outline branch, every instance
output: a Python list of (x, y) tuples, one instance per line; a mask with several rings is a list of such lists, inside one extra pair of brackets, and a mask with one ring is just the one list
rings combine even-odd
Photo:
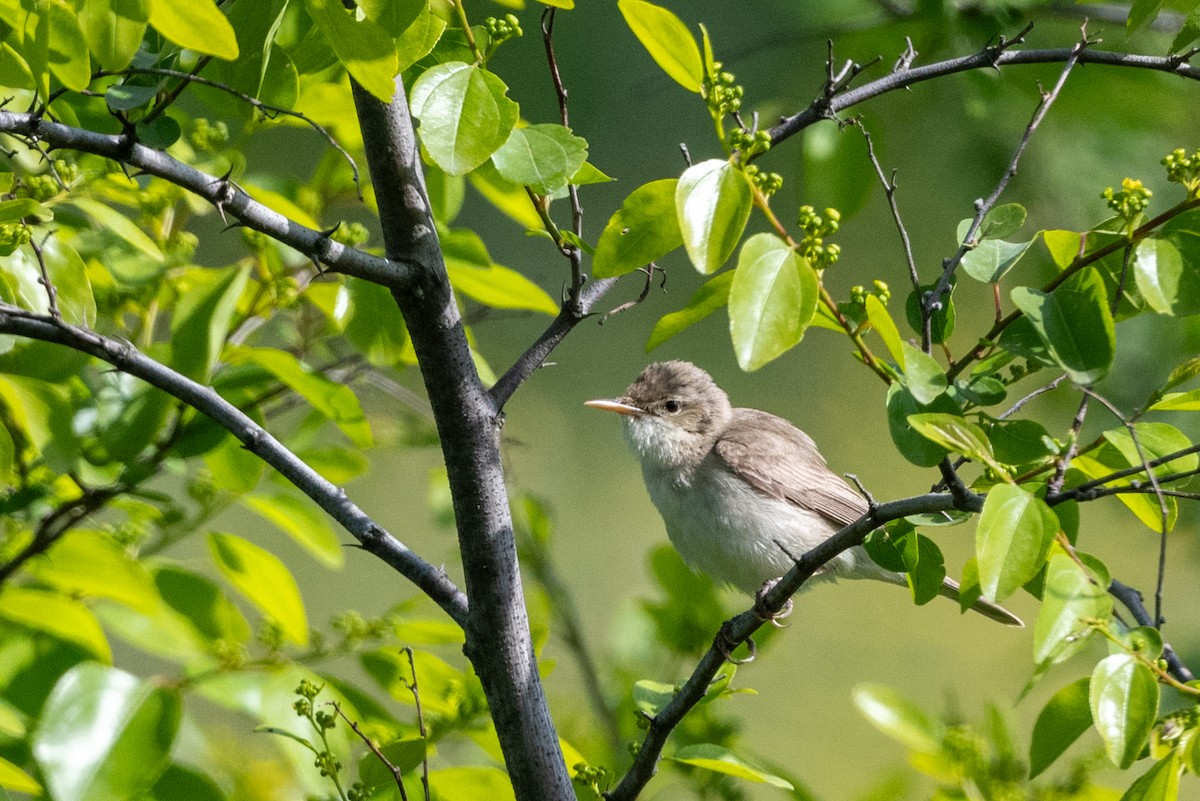
[(405, 286), (412, 279), (412, 266), (378, 257), (334, 241), (327, 234), (299, 224), (253, 199), (227, 177), (212, 176), (181, 162), (162, 151), (150, 148), (125, 135), (106, 135), (49, 121), (36, 114), (0, 111), (0, 132), (44, 142), (55, 148), (75, 150), (105, 157), (163, 179), (189, 191), (213, 204), (223, 214), (233, 216), (247, 227), (261, 232), (337, 272), (394, 288)]
[[(1126, 607), (1140, 626), (1155, 626), (1144, 604), (1141, 593), (1134, 588), (1124, 584), (1116, 579), (1112, 579), (1107, 591)], [(1194, 680), (1195, 676), (1187, 666), (1183, 664), (1170, 646), (1164, 643), (1163, 659), (1167, 662), (1168, 670), (1173, 677), (1184, 683)]]
[(378, 557), (402, 574), (428, 595), (459, 625), (465, 625), (468, 613), (466, 598), (441, 570), (422, 559), (379, 525), (346, 497), (344, 490), (327, 481), (270, 434), (213, 390), (190, 379), (141, 353), (133, 345), (39, 314), (0, 303), (0, 333), (30, 338), (58, 344), (92, 355), (190, 405), (224, 428), (309, 497), (359, 541), (364, 549)]
[(427, 196), (417, 142), (402, 81), (397, 80), (393, 100), (384, 104), (352, 80), (354, 100), (378, 204), (385, 249), (390, 261), (411, 265), (411, 283), (393, 288), (393, 295), (405, 320), (437, 426), (452, 496), (467, 595), (470, 599), (464, 650), (481, 680), (517, 799), (573, 798), (572, 785), (539, 675), (533, 648), (500, 453), (501, 416), (494, 401), (481, 384), (467, 341), (464, 325), (447, 274)]
[(911, 515), (957, 509), (979, 512), (982, 508), (983, 498), (969, 493), (962, 504), (947, 494), (935, 493), (879, 504), (866, 514), (797, 559), (794, 567), (755, 603), (755, 607), (726, 622), (716, 639), (686, 682), (667, 705), (650, 721), (649, 728), (631, 767), (614, 790), (607, 794), (608, 801), (633, 801), (654, 775), (668, 737), (692, 708), (701, 701), (733, 648), (746, 641), (769, 619), (769, 615), (783, 609), (790, 598), (825, 564), (844, 551), (861, 543), (870, 532), (887, 522)]
[(996, 54), (989, 49), (973, 55), (948, 60), (920, 67), (910, 67), (863, 85), (840, 93), (829, 99), (820, 98), (802, 111), (782, 119), (779, 124), (769, 129), (773, 146), (821, 120), (878, 96), (922, 82), (947, 75), (979, 69), (994, 69), (1002, 66), (1047, 63), (1064, 63), (1074, 55), (1079, 63), (1142, 69), (1165, 72), (1200, 82), (1200, 69), (1177, 57), (1160, 57), (1090, 49), (1076, 55), (1075, 47), (1062, 49), (1009, 50)]
[(547, 357), (577, 325), (591, 313), (597, 302), (603, 298), (616, 282), (615, 277), (596, 280), (585, 286), (579, 295), (575, 308), (566, 302), (557, 316), (537, 339), (497, 381), (490, 391), (491, 399), (499, 411), (521, 385), (538, 369), (544, 364)]

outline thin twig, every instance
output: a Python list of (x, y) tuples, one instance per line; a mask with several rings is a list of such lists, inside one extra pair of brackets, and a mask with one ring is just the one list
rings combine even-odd
[[(428, 735), (423, 714), (415, 665), (413, 649), (408, 645), (402, 649), (405, 654), (409, 663), (412, 677), (411, 683), (404, 682), (412, 694), (414, 699), (419, 734), (427, 742)], [(427, 749), (422, 761), (423, 768), (422, 779), (425, 801), (429, 801), (430, 796), (429, 773), (428, 755)]]
[(1041, 98), (1030, 121), (1027, 125), (1007, 168), (989, 196), (976, 204), (976, 212), (959, 248), (943, 265), (943, 271), (935, 286), (922, 300), (922, 305), (931, 313), (941, 307), (943, 298), (949, 291), (953, 274), (968, 251), (977, 245), (977, 237), (985, 217), (992, 209), (1011, 180), (1016, 174), (1020, 160), (1034, 133), (1057, 98), (1080, 56), (1092, 42), (1083, 29), (1081, 38), (1067, 59), (1056, 83), (1050, 91), (1041, 91)]
[(50, 277), (43, 250), (44, 245), (49, 236), (49, 233), (40, 246), (37, 242), (35, 237), (31, 237), (28, 243), (35, 255), (40, 274), (39, 281), (43, 286), (47, 294), (48, 312), (55, 320), (62, 321), (62, 316), (58, 304), (58, 295), (57, 290)]
[[(920, 298), (921, 288), (919, 276), (912, 250), (911, 241), (897, 205), (895, 197), (897, 187), (896, 174), (894, 170), (890, 179), (886, 176), (874, 150), (872, 137), (861, 119), (856, 119), (852, 122), (863, 134), (867, 147), (868, 157), (884, 190), (887, 201), (901, 240), (911, 283), (915, 292)], [(930, 354), (932, 345), (932, 314), (921, 303), (920, 308), (922, 323), (922, 351)]]
[[(568, 92), (562, 79), (553, 44), (553, 30), (556, 17), (556, 8), (550, 7), (542, 12), (541, 27), (548, 66), (558, 102), (561, 122), (564, 127), (569, 128)], [(572, 245), (565, 253), (570, 261), (571, 273), (571, 286), (566, 301), (578, 311), (579, 298), (585, 279), (582, 266), (582, 254), (578, 246)], [(572, 230), (578, 240), (583, 240), (583, 209), (579, 196), (578, 187), (574, 184), (568, 184), (568, 193), (572, 215)]]
[(1089, 395), (1083, 394), (1069, 432), (1069, 444), (1065, 453), (1057, 460), (1054, 474), (1047, 486), (1047, 497), (1058, 495), (1065, 480), (1065, 475), (1071, 462), (1079, 451), (1078, 439), (1087, 414), (1089, 401)]
[[(1139, 625), (1153, 626), (1153, 623), (1148, 612), (1145, 608), (1141, 593), (1135, 589), (1113, 578), (1108, 588), (1109, 593), (1127, 608)], [(1169, 673), (1182, 682), (1194, 681), (1195, 676), (1189, 668), (1183, 664), (1169, 644), (1164, 644), (1163, 658), (1167, 662)]]
[(409, 801), (402, 777), (402, 771), (384, 755), (380, 749), (361, 729), (358, 724), (346, 715), (338, 702), (334, 701), (326, 702), (332, 706), (337, 714), (344, 719), (351, 729), (366, 745), (369, 749), (385, 766), (393, 776), (400, 793), (401, 801)]

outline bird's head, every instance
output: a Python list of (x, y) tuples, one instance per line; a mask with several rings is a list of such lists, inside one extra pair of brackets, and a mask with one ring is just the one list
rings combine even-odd
[(667, 468), (697, 462), (710, 448), (731, 419), (732, 410), (726, 393), (719, 388), (708, 373), (687, 361), (668, 361), (649, 364), (621, 398), (587, 401), (586, 406), (620, 413), (624, 418), (626, 435), (635, 452), (644, 464)]

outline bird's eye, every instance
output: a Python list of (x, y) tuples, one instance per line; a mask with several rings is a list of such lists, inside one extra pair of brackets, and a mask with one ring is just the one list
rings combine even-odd
[(678, 414), (682, 408), (682, 404), (677, 400), (671, 399), (664, 402), (664, 409), (670, 414)]

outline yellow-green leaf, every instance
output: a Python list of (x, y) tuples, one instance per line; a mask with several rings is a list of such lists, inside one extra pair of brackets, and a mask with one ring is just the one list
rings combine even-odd
[(706, 275), (714, 272), (726, 262), (737, 246), (750, 214), (752, 202), (752, 195), (748, 178), (737, 168), (724, 159), (712, 159), (689, 167), (680, 178), (675, 193), (677, 217), (685, 248), (691, 261), (698, 271)]
[(276, 623), (287, 638), (301, 646), (307, 645), (309, 634), (304, 603), (295, 579), (280, 559), (268, 551), (235, 535), (213, 532), (208, 537), (210, 553), (218, 569), (235, 588), (267, 617)]
[(652, 57), (669, 76), (690, 91), (700, 93), (703, 77), (703, 69), (700, 52), (694, 37), (683, 22), (673, 13), (667, 9), (642, 0), (618, 0), (618, 7), (630, 28)]
[(305, 5), (316, 26), (323, 34), (342, 64), (354, 79), (379, 100), (389, 103), (395, 93), (395, 77), (400, 69), (395, 42), (383, 29), (368, 19), (357, 20), (344, 7), (340, 0), (306, 0)]
[(310, 500), (282, 494), (270, 495), (255, 494), (243, 497), (243, 503), (284, 532), (328, 568), (340, 568), (345, 561), (341, 543), (331, 527), (327, 515), (315, 507)]
[(0, 593), (0, 617), (12, 622), (79, 646), (91, 653), (101, 662), (111, 663), (111, 651), (103, 630), (89, 609), (79, 601), (59, 593), (37, 589), (9, 586)]
[(166, 38), (179, 46), (227, 60), (235, 60), (239, 54), (236, 35), (232, 26), (213, 0), (188, 0), (184, 3), (177, 0), (150, 0), (149, 23)]

